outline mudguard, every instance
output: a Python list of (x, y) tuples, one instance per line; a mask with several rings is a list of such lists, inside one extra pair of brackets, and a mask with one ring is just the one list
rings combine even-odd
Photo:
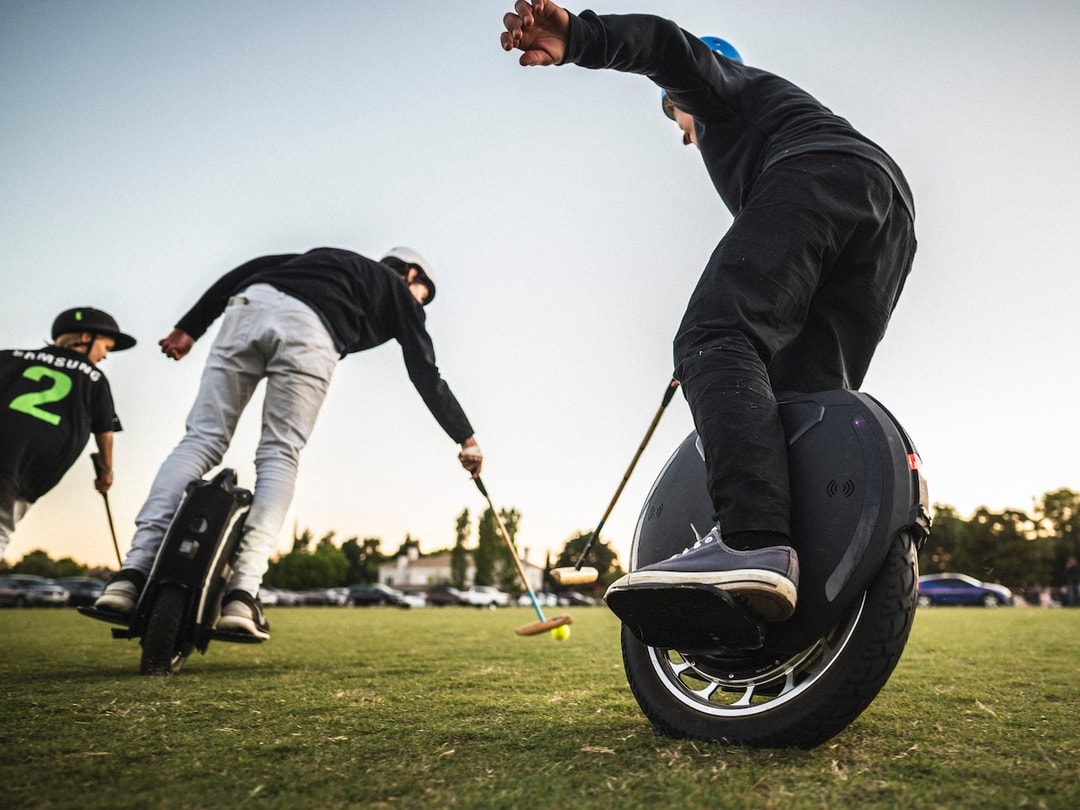
[[(921, 474), (918, 453), (898, 422), (872, 396), (856, 391), (840, 390), (778, 396), (780, 418), (788, 441), (792, 504), (792, 542), (801, 560), (797, 610), (788, 621), (767, 625), (763, 649), (782, 655), (806, 648), (833, 626), (870, 585), (897, 533), (913, 527), (921, 539), (929, 533), (929, 509), (926, 483)], [(711, 529), (713, 509), (706, 488), (705, 465), (696, 433), (691, 433), (678, 447), (657, 478), (639, 515), (630, 555), (631, 570), (668, 558), (686, 548)]]

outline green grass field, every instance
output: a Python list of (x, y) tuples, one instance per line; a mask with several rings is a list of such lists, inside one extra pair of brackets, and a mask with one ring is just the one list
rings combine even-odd
[(66, 610), (0, 610), (0, 753), (0, 808), (470, 807), (795, 808), (1080, 807), (1080, 610), (938, 608), (920, 610), (904, 658), (878, 699), (848, 730), (814, 750), (759, 750), (672, 740), (656, 735), (627, 688), (620, 657), (617, 620), (604, 608), (575, 608), (572, 638), (517, 637), (512, 628), (536, 618), (529, 609), (270, 608), (273, 639), (260, 647), (213, 642), (205, 656), (195, 654), (176, 678), (141, 677), (138, 642), (111, 640), (108, 626)]

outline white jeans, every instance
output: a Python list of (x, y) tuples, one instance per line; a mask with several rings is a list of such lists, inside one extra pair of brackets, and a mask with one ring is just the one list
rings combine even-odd
[(136, 519), (136, 531), (124, 565), (148, 574), (187, 484), (202, 477), (221, 462), (241, 415), (260, 380), (266, 378), (261, 435), (255, 458), (256, 476), (252, 502), (230, 587), (256, 594), (276, 546), (276, 539), (293, 498), (300, 451), (306, 443), (326, 395), (339, 355), (330, 336), (318, 316), (306, 305), (266, 284), (249, 286), (240, 297), (247, 303), (232, 303), (226, 308), (220, 329), (209, 353), (197, 397), (186, 421), (186, 434), (160, 468), (147, 499)]

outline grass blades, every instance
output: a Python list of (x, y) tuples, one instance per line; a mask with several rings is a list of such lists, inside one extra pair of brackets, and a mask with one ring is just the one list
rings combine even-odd
[(824, 807), (1079, 807), (1080, 792), (1080, 610), (920, 608), (906, 653), (881, 695), (851, 727), (814, 751), (749, 749), (672, 740), (655, 735), (627, 688), (620, 657), (617, 621), (605, 608), (578, 608), (570, 641), (515, 636), (513, 629), (529, 619), (528, 609), (269, 608), (273, 639), (257, 647), (213, 642), (205, 656), (194, 654), (178, 677), (140, 677), (138, 642), (111, 640), (108, 627), (67, 610), (0, 610), (0, 808), (226, 808), (589, 807), (819, 808)]

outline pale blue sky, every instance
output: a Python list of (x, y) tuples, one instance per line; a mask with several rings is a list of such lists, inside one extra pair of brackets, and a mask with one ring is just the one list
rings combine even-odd
[[(0, 1), (0, 277), (5, 291), (0, 346), (30, 348), (42, 342), (59, 310), (87, 303), (110, 311), (141, 344), (105, 362), (125, 429), (117, 438), (117, 480), (110, 499), (125, 551), (133, 519), (157, 467), (180, 437), (211, 335), (180, 365), (164, 359), (155, 343), (218, 275), (252, 256), (334, 244), (377, 257), (397, 243), (427, 254), (440, 280), (439, 298), (428, 312), (441, 370), (472, 419), (486, 456), (485, 481), (496, 504), (521, 510), (520, 542), (535, 562), (599, 520), (659, 403), (671, 371), (670, 340), (700, 269), (730, 220), (693, 150), (685, 148), (647, 79), (573, 68), (522, 69), (497, 43), (508, 0), (459, 4), (280, 1), (149, 3), (120, 0)], [(908, 427), (924, 457), (933, 499), (969, 513), (979, 506), (1030, 508), (1032, 498), (1059, 487), (1079, 489), (1076, 351), (1080, 97), (1076, 92), (1080, 9), (1074, 2), (749, 2), (613, 0), (591, 6), (598, 11), (662, 13), (695, 33), (728, 37), (747, 59), (802, 85), (894, 154), (916, 193), (920, 249), (907, 290), (865, 385)], [(409, 532), (428, 550), (452, 544), (456, 514), (485, 504), (455, 461), (456, 446), (440, 431), (407, 381), (396, 343), (344, 360), (302, 464), (297, 496), (278, 547), (288, 549), (294, 522), (319, 534), (378, 536), (392, 552)], [(116, 561), (88, 459), (81, 459), (60, 485), (30, 510), (4, 556), (13, 561), (35, 548), (93, 563)], [(692, 426), (680, 394), (669, 409), (603, 534), (625, 559), (641, 502), (666, 457)], [(250, 486), (258, 410), (251, 408), (227, 461)]]

